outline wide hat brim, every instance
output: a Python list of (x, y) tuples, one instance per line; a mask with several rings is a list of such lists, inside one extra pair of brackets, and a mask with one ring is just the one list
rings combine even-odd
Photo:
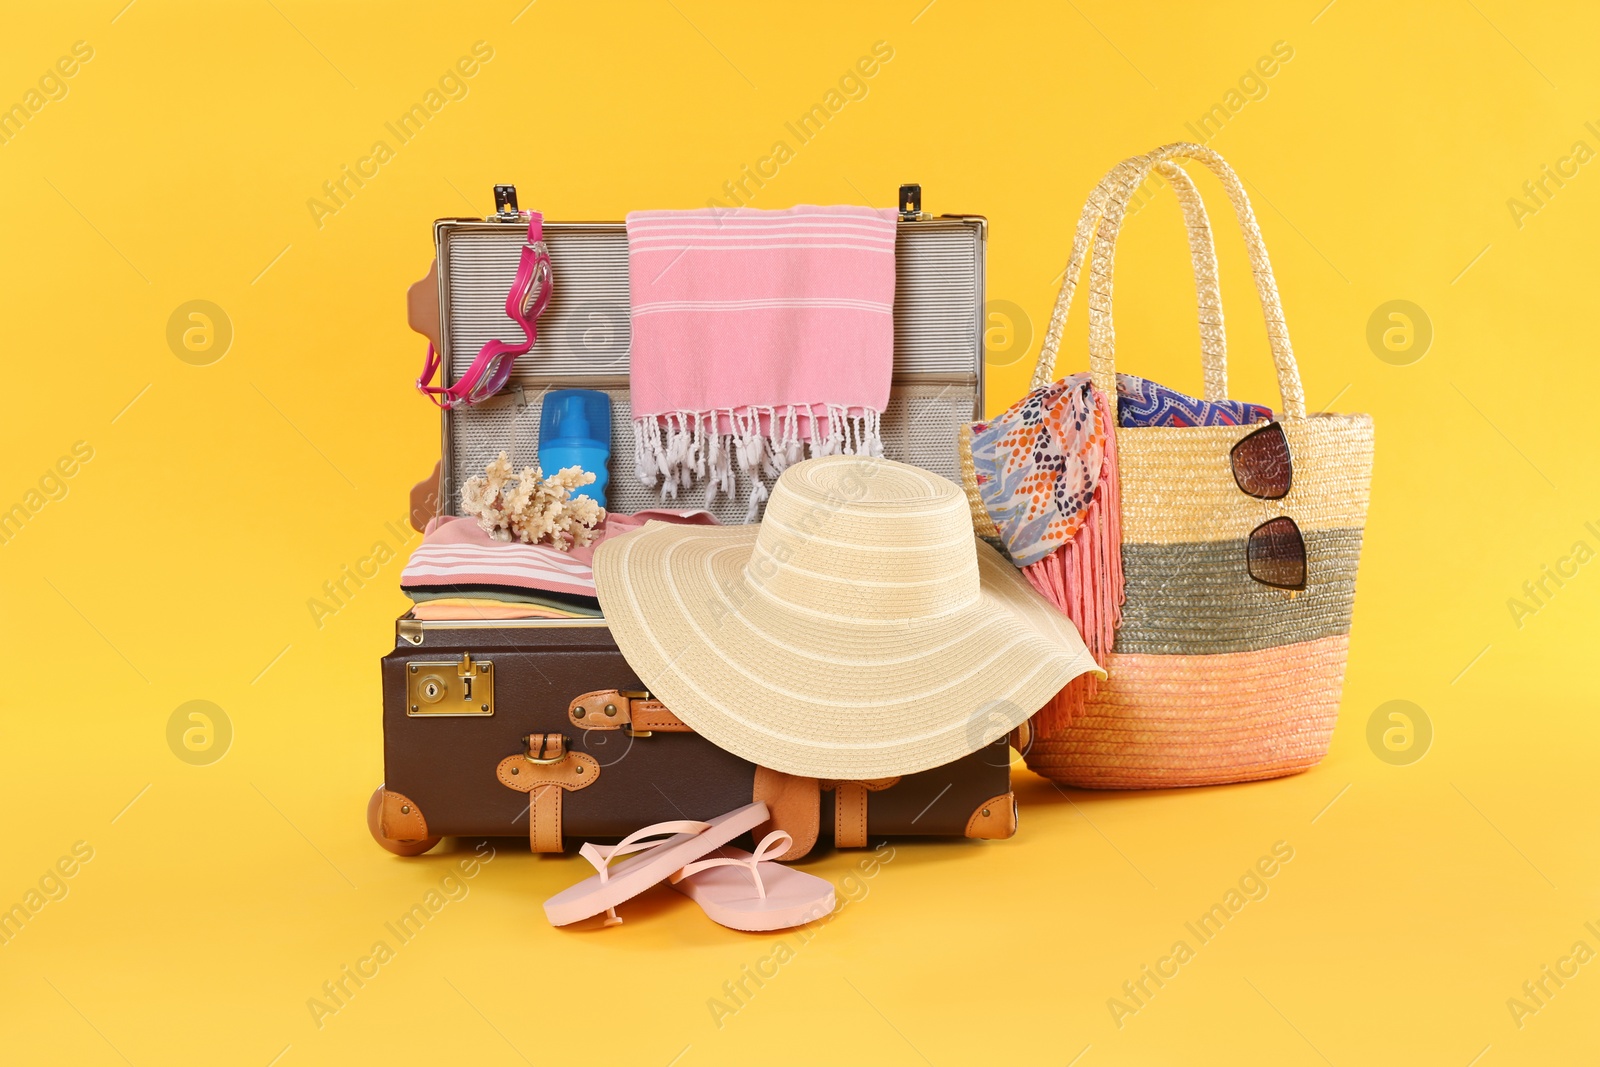
[(746, 573), (759, 527), (693, 527), (651, 521), (642, 529), (599, 545), (593, 568), (600, 604), (620, 651), (653, 695), (700, 735), (742, 758), (783, 773), (826, 779), (871, 779), (909, 774), (942, 766), (983, 747), (1022, 723), (1071, 680), (1090, 671), (1101, 673), (1073, 626), (991, 547), (976, 538), (980, 591), (970, 604), (930, 619), (853, 621), (801, 612), (764, 594), (759, 579)]

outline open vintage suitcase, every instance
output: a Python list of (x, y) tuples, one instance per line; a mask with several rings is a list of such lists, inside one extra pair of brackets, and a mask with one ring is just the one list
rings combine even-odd
[[(796, 840), (787, 860), (806, 854), (827, 825), (837, 846), (860, 846), (884, 834), (1009, 838), (1016, 826), (1008, 741), (977, 715), (971, 727), (975, 753), (942, 767), (901, 778), (866, 782), (817, 782), (757, 767), (701, 739), (644, 691), (601, 620), (421, 621), (407, 615), (397, 621), (395, 649), (383, 658), (385, 781), (369, 803), (368, 824), (380, 845), (402, 855), (420, 855), (444, 835), (527, 835), (535, 851), (560, 851), (567, 839), (620, 837), (648, 823), (672, 819), (704, 820), (757, 799)], [(419, 530), (437, 506), (456, 514), (460, 484), (504, 449), (516, 467), (536, 462), (541, 396), (554, 387), (604, 389), (612, 400), (613, 476), (607, 492), (610, 511), (697, 506), (695, 498), (666, 501), (616, 464), (633, 434), (628, 400), (629, 300), (627, 245), (624, 224), (544, 222), (556, 285), (532, 351), (518, 359), (505, 391), (484, 403), (443, 411), (442, 460), (434, 476), (414, 490), (412, 517)], [(886, 454), (958, 481), (957, 428), (982, 415), (985, 219), (972, 216), (932, 217), (920, 211), (920, 187), (902, 186), (897, 240), (894, 379), (881, 430)], [(527, 232), (511, 186), (495, 186), (495, 216), (437, 220), (435, 265), (409, 295), (410, 323), (442, 352), (447, 382), (466, 369), (484, 342), (518, 333), (503, 305)], [(711, 509), (724, 524), (742, 522), (745, 503), (727, 496)]]

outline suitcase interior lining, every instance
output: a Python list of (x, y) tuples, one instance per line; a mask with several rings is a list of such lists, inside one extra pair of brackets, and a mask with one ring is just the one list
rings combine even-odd
[[(897, 386), (881, 421), (885, 452), (889, 458), (908, 462), (960, 483), (955, 426), (972, 419), (974, 396), (972, 389), (951, 385)], [(453, 471), (479, 472), (503, 450), (511, 456), (515, 468), (538, 463), (538, 431), (543, 394), (527, 393), (524, 405), (513, 394), (479, 406), (472, 419), (453, 419), (446, 425)], [(658, 489), (647, 488), (633, 472), (633, 430), (627, 388), (606, 388), (612, 400), (612, 475), (607, 494), (609, 508), (621, 514), (652, 508), (697, 508), (704, 505), (705, 487), (691, 488), (674, 501), (665, 499)], [(721, 523), (743, 523), (749, 486), (741, 480), (736, 498), (718, 500), (711, 509)], [(452, 479), (441, 487), (443, 500), (448, 501), (452, 513), (459, 514), (459, 488)]]
[[(479, 471), (502, 450), (510, 454), (514, 467), (537, 464), (537, 434), (542, 394), (553, 387), (603, 388), (612, 396), (612, 458), (608, 505), (622, 514), (655, 507), (703, 507), (705, 489), (697, 487), (673, 501), (640, 483), (632, 468), (633, 431), (626, 387), (630, 336), (626, 234), (620, 223), (546, 223), (545, 232), (556, 280), (551, 304), (539, 323), (539, 340), (531, 352), (517, 361), (510, 389), (494, 400), (445, 415), (441, 496), (452, 513), (459, 513), (459, 481)], [(984, 225), (976, 219), (938, 219), (900, 224), (898, 229), (894, 388), (881, 425), (887, 457), (923, 467), (959, 483), (956, 428), (981, 414)], [(452, 376), (464, 372), (483, 343), (517, 335), (519, 330), (503, 310), (507, 281), (515, 272), (525, 232), (516, 224), (445, 219), (438, 224), (443, 339)], [(749, 487), (741, 481), (736, 497), (719, 501), (711, 510), (724, 523), (743, 522)]]

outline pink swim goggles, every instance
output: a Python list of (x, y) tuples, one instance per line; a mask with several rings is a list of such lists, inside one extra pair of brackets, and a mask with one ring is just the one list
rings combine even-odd
[(461, 404), (475, 404), (494, 396), (508, 381), (515, 359), (532, 348), (537, 338), (536, 321), (550, 303), (553, 283), (551, 260), (542, 236), (542, 215), (538, 212), (526, 212), (529, 222), (528, 234), (521, 255), (518, 269), (505, 304), (506, 313), (520, 326), (525, 336), (522, 342), (491, 341), (483, 346), (466, 372), (450, 386), (428, 384), (440, 370), (443, 359), (430, 342), (423, 372), (416, 387), (443, 409), (450, 409)]

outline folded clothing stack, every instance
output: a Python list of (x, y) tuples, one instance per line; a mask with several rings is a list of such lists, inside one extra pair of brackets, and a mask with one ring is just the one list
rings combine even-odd
[(425, 620), (507, 620), (537, 618), (601, 618), (591, 566), (594, 549), (606, 539), (639, 528), (651, 520), (694, 525), (715, 525), (715, 519), (706, 511), (649, 510), (632, 515), (608, 515), (593, 544), (563, 551), (551, 545), (496, 541), (471, 518), (442, 515), (429, 522), (421, 545), (413, 553), (401, 576), (401, 588), (413, 601), (412, 617)]

